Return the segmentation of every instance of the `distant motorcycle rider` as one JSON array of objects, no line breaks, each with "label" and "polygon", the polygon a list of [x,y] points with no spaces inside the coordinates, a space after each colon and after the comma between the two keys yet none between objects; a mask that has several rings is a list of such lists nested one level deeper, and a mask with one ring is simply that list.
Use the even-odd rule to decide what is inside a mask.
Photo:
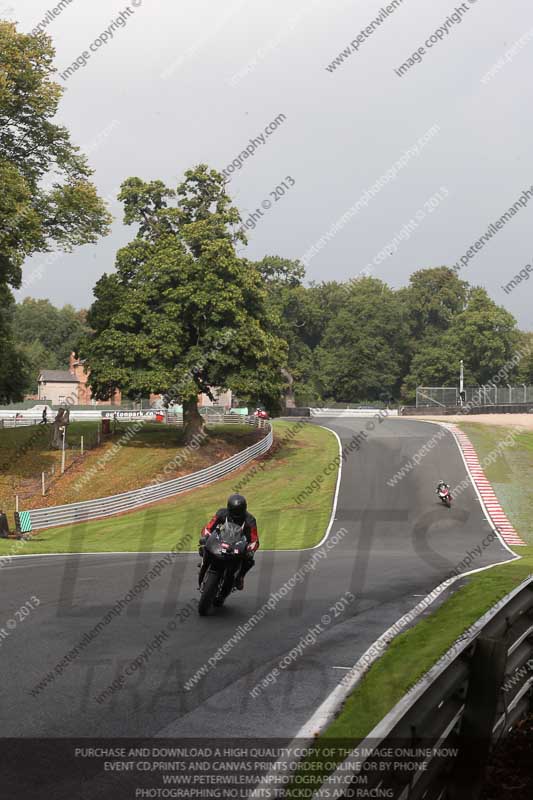
[{"label": "distant motorcycle rider", "polygon": [[[244,587],[244,576],[254,565],[254,553],[260,546],[258,535],[256,518],[247,511],[247,502],[244,496],[237,494],[232,494],[228,499],[226,508],[219,509],[202,531],[199,543],[199,554],[204,557],[204,547],[208,537],[212,534],[216,527],[228,520],[239,525],[244,525],[244,534],[248,542],[246,554],[235,583],[237,589],[241,591]],[[205,572],[205,557],[199,575],[199,585],[201,585]]]},{"label": "distant motorcycle rider", "polygon": [[445,481],[441,480],[440,480],[437,486],[436,493],[439,494],[445,490],[447,490],[450,494],[451,495],[450,487],[449,486]]}]

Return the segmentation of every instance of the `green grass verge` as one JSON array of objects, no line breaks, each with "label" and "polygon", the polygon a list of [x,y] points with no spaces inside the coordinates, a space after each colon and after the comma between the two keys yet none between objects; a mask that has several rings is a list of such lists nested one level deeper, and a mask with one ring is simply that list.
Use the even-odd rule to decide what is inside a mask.
[{"label": "green grass verge", "polygon": [[[189,551],[195,548],[201,528],[219,507],[224,505],[229,494],[238,490],[246,495],[250,510],[257,518],[262,548],[271,549],[298,549],[313,546],[322,538],[330,518],[338,469],[325,476],[319,490],[312,493],[303,504],[297,504],[295,498],[338,454],[338,441],[331,432],[311,424],[298,428],[296,423],[276,421],[274,427],[278,448],[260,462],[254,462],[231,476],[203,489],[195,490],[135,512],[94,522],[44,530],[23,546],[13,550],[14,542],[0,539],[0,555],[11,552],[30,554],[37,553],[139,551],[169,551],[190,532],[191,538],[181,543],[177,550]],[[257,463],[265,466],[258,470]]]},{"label": "green grass verge", "polygon": [[[288,799],[310,797],[332,770],[324,769],[325,758],[320,754],[321,749],[337,742],[356,744],[364,739],[405,694],[450,648],[458,637],[497,602],[533,573],[533,545],[513,548],[522,558],[469,577],[468,582],[429,617],[393,640],[385,652],[372,666],[346,701],[339,715],[316,741],[317,753],[305,760],[300,775],[313,775],[315,782],[305,787],[293,785],[294,791],[289,786]],[[509,517],[524,540],[531,540],[531,522],[533,516],[527,509],[533,509],[533,432],[524,432],[513,436],[516,445],[499,449],[500,455],[485,471]],[[460,427],[467,433],[475,447],[481,462],[513,431],[513,427],[491,426],[480,423],[460,423]],[[345,756],[333,757],[329,755],[326,761],[340,763]],[[312,761],[313,769],[308,769]]]},{"label": "green grass verge", "polygon": [[530,487],[533,476],[533,432],[516,426],[492,426],[481,423],[460,423],[461,429],[467,434],[479,455],[481,462],[490,453],[498,454],[493,463],[484,466],[484,470],[493,488],[509,519],[524,541],[533,546],[533,492]]}]

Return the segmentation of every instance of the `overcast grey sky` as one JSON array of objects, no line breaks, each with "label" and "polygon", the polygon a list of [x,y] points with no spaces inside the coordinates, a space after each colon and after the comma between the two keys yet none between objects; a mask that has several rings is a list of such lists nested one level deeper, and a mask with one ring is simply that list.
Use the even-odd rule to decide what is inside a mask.
[{"label": "overcast grey sky", "polygon": [[[58,257],[35,256],[23,267],[26,286],[17,296],[49,297],[55,304],[89,305],[96,278],[113,269],[115,251],[132,237],[134,229],[122,226],[120,205],[114,201],[120,182],[132,175],[176,185],[186,169],[202,161],[222,171],[277,117],[279,126],[233,171],[229,191],[245,219],[259,208],[245,253],[252,260],[271,253],[301,259],[322,239],[307,261],[308,280],[347,279],[366,270],[398,288],[415,269],[443,265],[453,266],[533,184],[531,75],[533,71],[533,7],[530,0],[395,0],[396,7],[383,0],[129,0],[63,0],[58,16],[46,15],[60,0],[0,0],[0,16],[18,21],[21,29],[29,32],[44,20],[57,50],[56,66],[63,74],[85,50],[85,65],[58,81],[66,87],[59,118],[89,157],[100,194],[110,199],[115,221],[112,234],[98,243]],[[460,275],[487,288],[492,298],[510,310],[524,329],[533,329],[532,278],[506,294],[501,287],[533,261],[533,196],[469,258]],[[432,126],[436,132],[417,151],[413,148]],[[424,51],[398,74],[399,69],[421,46]],[[326,69],[345,49],[349,54],[333,69]]]}]

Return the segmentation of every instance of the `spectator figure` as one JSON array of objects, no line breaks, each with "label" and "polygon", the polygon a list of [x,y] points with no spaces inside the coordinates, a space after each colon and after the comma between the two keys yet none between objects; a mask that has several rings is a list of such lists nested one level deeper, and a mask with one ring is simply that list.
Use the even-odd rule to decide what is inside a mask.
[{"label": "spectator figure", "polygon": [[45,405],[42,412],[42,418],[40,424],[42,424],[46,425],[47,423],[47,408]]}]

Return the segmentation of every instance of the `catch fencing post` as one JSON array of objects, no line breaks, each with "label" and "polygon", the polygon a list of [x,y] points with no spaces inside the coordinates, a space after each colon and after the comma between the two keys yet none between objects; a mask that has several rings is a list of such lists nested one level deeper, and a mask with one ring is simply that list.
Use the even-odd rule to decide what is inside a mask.
[{"label": "catch fencing post", "polygon": [[45,474],[43,470],[42,475],[42,496],[45,496]]},{"label": "catch fencing post", "polygon": [[84,454],[84,438],[82,434],[80,441],[80,452],[83,457]]},{"label": "catch fencing post", "polygon": [[65,470],[65,442],[66,428],[66,424],[63,428],[62,447],[61,468],[61,474],[64,474]]}]

